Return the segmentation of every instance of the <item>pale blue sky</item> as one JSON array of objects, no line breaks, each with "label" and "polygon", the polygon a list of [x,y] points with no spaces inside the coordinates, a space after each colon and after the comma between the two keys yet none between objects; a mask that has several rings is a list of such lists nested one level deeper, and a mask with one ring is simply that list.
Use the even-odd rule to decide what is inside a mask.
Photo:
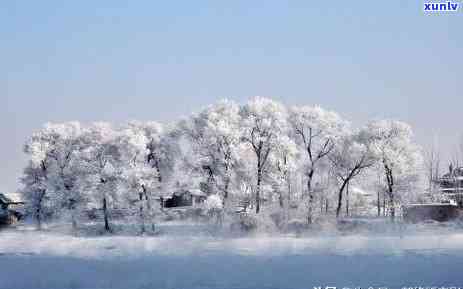
[{"label": "pale blue sky", "polygon": [[431,144],[435,132],[439,136],[442,150],[448,152],[455,144],[463,131],[461,117],[463,109],[462,81],[463,69],[463,11],[461,7],[458,13],[439,15],[425,15],[422,2],[398,0],[378,1],[86,1],[17,1],[0,2],[0,191],[14,191],[25,162],[21,146],[27,136],[47,121],[104,120],[119,122],[129,119],[173,120],[223,97],[244,101],[249,96],[258,95],[275,97],[288,104],[317,104],[337,111],[359,125],[372,118],[397,118],[408,122],[414,127],[417,141],[423,145]]}]

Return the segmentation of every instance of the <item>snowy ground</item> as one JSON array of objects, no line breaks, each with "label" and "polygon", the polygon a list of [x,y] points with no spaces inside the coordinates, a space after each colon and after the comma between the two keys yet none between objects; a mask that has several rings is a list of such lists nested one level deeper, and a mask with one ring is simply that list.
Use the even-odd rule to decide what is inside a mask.
[{"label": "snowy ground", "polygon": [[[463,287],[463,230],[452,227],[436,228],[411,231],[403,228],[396,233],[354,234],[349,235],[331,234],[299,237],[287,235],[229,238],[213,236],[206,231],[200,234],[168,234],[151,237],[121,236],[103,237],[78,237],[50,232],[39,233],[26,228],[0,231],[0,289],[107,288],[122,288],[126,289],[149,288],[312,288],[316,286],[395,288],[422,286]],[[185,231],[181,228],[171,232]]]}]

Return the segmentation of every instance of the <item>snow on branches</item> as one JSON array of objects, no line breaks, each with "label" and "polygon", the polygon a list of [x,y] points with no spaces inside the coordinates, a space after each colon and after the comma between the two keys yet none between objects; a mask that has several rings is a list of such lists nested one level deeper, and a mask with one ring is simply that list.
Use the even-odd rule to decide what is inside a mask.
[{"label": "snow on branches", "polygon": [[[147,230],[145,224],[150,224],[154,231],[154,217],[162,208],[164,198],[190,191],[199,191],[207,198],[206,206],[232,211],[232,206],[239,206],[247,211],[251,207],[257,215],[264,207],[285,209],[296,208],[302,203],[306,204],[305,219],[311,224],[315,217],[315,201],[331,199],[331,190],[336,191],[336,215],[339,216],[345,190],[361,176],[368,178],[364,171],[381,167],[391,202],[398,202],[406,187],[410,191],[422,170],[421,151],[412,140],[411,128],[403,122],[388,120],[370,122],[360,129],[354,129],[336,113],[317,106],[298,106],[290,107],[269,98],[255,97],[243,104],[225,100],[209,106],[177,122],[166,124],[155,122],[132,121],[119,126],[101,122],[86,124],[75,122],[47,124],[28,139],[23,148],[29,159],[22,178],[22,191],[28,202],[30,215],[36,218],[39,228],[45,217],[71,216],[73,227],[77,227],[77,216],[92,209],[102,212],[106,230],[111,231],[112,210],[124,208],[140,218],[142,234]],[[323,184],[326,175],[339,185],[336,190]],[[328,205],[323,211],[329,215]]]}]

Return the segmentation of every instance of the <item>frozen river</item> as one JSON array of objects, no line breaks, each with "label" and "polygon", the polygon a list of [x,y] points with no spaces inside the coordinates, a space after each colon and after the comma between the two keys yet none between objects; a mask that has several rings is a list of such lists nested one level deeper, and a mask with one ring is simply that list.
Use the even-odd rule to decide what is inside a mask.
[{"label": "frozen river", "polygon": [[122,288],[127,289],[150,288],[307,288],[331,286],[350,288],[386,287],[390,288],[415,287],[463,287],[463,233],[431,233],[402,236],[370,236],[364,235],[307,237],[301,238],[287,236],[273,237],[264,236],[248,238],[216,238],[203,236],[189,237],[185,236],[165,237],[99,237],[87,238],[48,233],[5,231],[0,233],[0,289],[83,288]]}]

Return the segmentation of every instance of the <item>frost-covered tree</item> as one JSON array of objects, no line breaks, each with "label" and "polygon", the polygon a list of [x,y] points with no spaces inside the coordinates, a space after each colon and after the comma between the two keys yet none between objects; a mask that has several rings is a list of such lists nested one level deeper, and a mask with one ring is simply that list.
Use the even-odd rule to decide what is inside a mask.
[{"label": "frost-covered tree", "polygon": [[103,212],[104,222],[104,227],[107,232],[111,232],[110,220],[110,202],[115,202],[118,198],[118,188],[120,180],[121,168],[120,169],[121,157],[119,147],[115,140],[117,139],[117,133],[111,125],[107,123],[92,123],[81,136],[82,142],[86,146],[81,149],[80,157],[85,165],[86,173],[82,180],[87,191],[95,202],[101,204],[101,208]]},{"label": "frost-covered tree", "polygon": [[197,164],[205,174],[208,185],[206,189],[208,194],[219,193],[223,196],[224,203],[229,196],[231,184],[234,175],[238,160],[237,151],[240,141],[240,120],[239,107],[235,102],[224,100],[216,104],[209,106],[197,114],[194,114],[180,123],[181,129],[185,132],[196,156]]},{"label": "frost-covered tree", "polygon": [[77,212],[77,208],[85,202],[85,198],[82,194],[79,187],[79,176],[81,172],[80,161],[78,157],[80,146],[79,138],[82,132],[80,123],[76,122],[59,124],[49,124],[46,128],[45,133],[50,136],[50,141],[54,147],[50,151],[50,155],[56,164],[57,171],[54,175],[54,190],[62,202],[62,206],[71,212],[72,227],[76,230],[77,224],[76,216]]},{"label": "frost-covered tree", "polygon": [[289,118],[293,136],[295,140],[299,145],[304,153],[307,164],[306,168],[308,200],[308,212],[307,219],[309,224],[312,223],[313,204],[314,200],[313,181],[315,175],[321,162],[330,154],[334,147],[337,139],[343,134],[347,127],[347,123],[341,119],[337,113],[325,110],[317,106],[297,106],[291,108]]},{"label": "frost-covered tree", "polygon": [[287,113],[286,108],[281,104],[268,98],[256,97],[247,102],[241,109],[242,125],[241,124],[242,140],[247,143],[255,155],[257,165],[255,169],[256,179],[255,197],[256,207],[256,213],[259,213],[260,209],[261,193],[264,174],[268,166],[268,160],[270,155],[276,148],[280,140],[280,135],[286,134],[287,128]]},{"label": "frost-covered tree", "polygon": [[[139,213],[145,217],[152,217],[152,201],[154,195],[158,196],[163,188],[159,185],[161,180],[160,173],[164,174],[167,180],[175,170],[171,169],[174,155],[176,151],[174,143],[163,132],[162,125],[152,122],[132,122],[119,128],[114,127],[107,123],[95,123],[85,126],[75,122],[58,124],[48,124],[29,139],[25,146],[25,151],[30,157],[30,162],[24,173],[23,181],[25,198],[29,200],[40,225],[45,205],[58,214],[65,209],[71,212],[73,228],[77,227],[77,221],[76,217],[78,209],[85,209],[87,202],[91,204],[101,204],[105,223],[105,229],[109,231],[110,203],[116,201],[129,202],[130,196],[136,192],[138,199],[143,198],[139,203],[145,209]],[[126,202],[120,205],[127,206]]]},{"label": "frost-covered tree", "polygon": [[337,193],[338,199],[336,211],[336,217],[340,216],[344,190],[345,190],[349,183],[365,169],[374,165],[376,160],[369,148],[368,143],[365,143],[358,133],[348,133],[338,140],[329,156],[331,162],[333,167],[333,172],[338,179],[340,185]]},{"label": "frost-covered tree", "polygon": [[[118,126],[102,123],[81,124],[76,121],[46,125],[27,140],[24,149],[29,159],[22,178],[22,191],[28,205],[28,212],[35,217],[39,229],[45,217],[62,217],[70,213],[73,228],[77,227],[80,216],[97,209],[103,212],[105,230],[111,231],[110,219],[116,207],[127,209],[139,216],[141,234],[150,227],[154,231],[155,214],[167,212],[155,202],[175,193],[199,188],[212,198],[205,204],[221,202],[221,206],[238,204],[246,210],[254,206],[257,214],[262,208],[262,199],[266,200],[269,208],[281,211],[268,214],[274,217],[284,211],[286,217],[298,215],[305,215],[310,224],[313,219],[315,203],[319,201],[320,214],[328,213],[331,199],[337,198],[337,216],[339,216],[343,198],[348,202],[349,183],[353,181],[378,192],[377,207],[380,214],[380,195],[389,202],[390,216],[395,217],[394,206],[399,201],[418,199],[414,193],[424,191],[419,188],[422,169],[420,149],[412,142],[410,126],[396,121],[375,121],[355,132],[350,131],[346,122],[335,113],[313,106],[293,107],[288,110],[282,104],[267,98],[254,97],[242,106],[227,100],[210,106],[181,121],[170,124],[134,121]],[[373,174],[360,178],[356,177],[374,164]],[[433,164],[428,167],[428,173],[438,167]],[[299,197],[307,207],[298,206]]]},{"label": "frost-covered tree", "polygon": [[[57,212],[64,208],[71,211],[73,229],[77,227],[76,214],[76,207],[83,203],[84,199],[78,187],[79,174],[81,171],[78,156],[80,146],[79,139],[81,132],[81,125],[77,122],[67,122],[69,123],[53,124],[49,123],[45,125],[43,129],[35,133],[27,142],[25,146],[25,152],[30,155],[31,161],[25,173],[25,178],[23,178],[24,190],[30,193],[26,197],[33,197],[36,210],[41,211],[40,205],[45,197],[53,201],[54,212]],[[39,174],[47,181],[42,183],[42,189],[35,188],[34,182],[37,183]],[[35,215],[40,225],[40,214]],[[34,176],[30,179],[30,173]]]},{"label": "frost-covered tree", "polygon": [[[156,185],[158,182],[158,168],[151,166],[148,160],[149,153],[148,144],[153,140],[148,140],[142,126],[137,123],[132,122],[120,131],[116,143],[120,152],[121,160],[121,189],[126,191],[125,197],[131,201],[138,204],[141,227],[141,234],[145,233],[146,229],[145,224],[148,218],[152,217],[152,206],[151,202],[152,196],[152,191],[156,189]],[[154,224],[152,221],[152,228],[154,231]]]},{"label": "frost-covered tree", "polygon": [[291,138],[281,134],[273,152],[270,156],[269,174],[271,179],[273,182],[273,190],[278,194],[278,201],[281,208],[287,208],[288,203],[291,198],[291,176],[295,171],[297,167],[297,159],[299,152],[295,144]]},{"label": "frost-covered tree", "polygon": [[412,131],[410,126],[403,122],[390,120],[371,121],[361,132],[361,136],[369,145],[370,150],[380,162],[383,169],[383,174],[387,188],[387,192],[389,200],[390,217],[394,221],[397,195],[400,187],[409,186],[414,182],[418,181],[422,168],[422,157],[420,148],[412,142]]},{"label": "frost-covered tree", "polygon": [[147,149],[146,161],[148,165],[156,171],[156,177],[158,182],[157,193],[167,188],[172,177],[175,172],[174,168],[180,152],[178,145],[178,141],[175,130],[172,125],[162,124],[158,122],[150,121],[148,122],[131,122],[129,125],[134,129],[142,131],[147,141],[146,149]]},{"label": "frost-covered tree", "polygon": [[21,190],[23,197],[26,201],[29,209],[32,213],[37,223],[37,227],[40,231],[42,227],[43,211],[47,204],[45,204],[49,199],[47,195],[50,159],[47,153],[47,146],[46,144],[36,140],[32,137],[26,144],[24,148],[25,153],[29,155],[30,159],[27,166],[25,167],[21,182],[23,186]]},{"label": "frost-covered tree", "polygon": [[156,122],[146,122],[132,121],[120,130],[117,142],[120,151],[121,159],[122,181],[124,189],[128,190],[125,195],[131,195],[135,192],[138,196],[136,202],[139,206],[139,214],[141,222],[141,233],[145,232],[145,222],[149,219],[151,222],[151,228],[154,232],[154,215],[160,207],[155,204],[153,200],[162,198],[170,188],[170,184],[174,173],[175,155],[179,152],[175,139],[164,125]]}]

